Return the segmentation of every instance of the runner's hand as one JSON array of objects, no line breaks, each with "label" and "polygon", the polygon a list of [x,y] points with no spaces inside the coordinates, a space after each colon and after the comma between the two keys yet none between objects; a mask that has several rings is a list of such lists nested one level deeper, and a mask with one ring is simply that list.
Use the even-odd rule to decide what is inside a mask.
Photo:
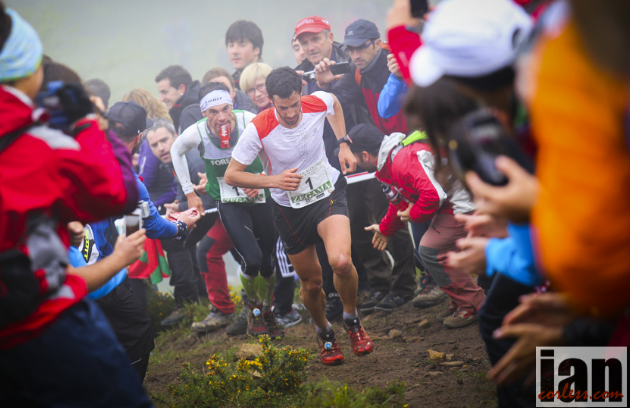
[{"label": "runner's hand", "polygon": [[329,67],[337,63],[326,58],[321,61],[315,67],[315,73],[318,87],[323,90],[329,89],[332,82],[340,80],[343,74],[333,75]]},{"label": "runner's hand", "polygon": [[201,199],[197,196],[195,192],[191,192],[191,193],[186,194],[186,196],[188,200],[188,207],[189,209],[193,208],[197,210],[199,214],[204,215],[205,213]]},{"label": "runner's hand", "polygon": [[450,251],[446,255],[446,264],[453,268],[462,270],[469,274],[485,275],[486,265],[485,248],[488,242],[489,238],[477,237],[469,237],[456,240],[456,245],[462,250],[459,252]]},{"label": "runner's hand", "polygon": [[243,188],[243,190],[248,197],[251,198],[255,198],[258,196],[259,192],[259,190],[257,189],[251,189]]},{"label": "runner's hand", "polygon": [[382,234],[379,224],[374,224],[365,228],[366,231],[374,231],[374,236],[372,240],[372,243],[375,249],[382,251],[385,250],[391,238],[386,236]]},{"label": "runner's hand", "polygon": [[357,159],[351,151],[349,147],[345,142],[340,146],[339,155],[338,154],[339,159],[341,168],[344,175],[348,172],[352,173],[356,171],[357,163]]},{"label": "runner's hand", "polygon": [[143,252],[143,245],[146,239],[145,229],[141,229],[128,236],[119,235],[115,245],[114,250],[111,256],[120,258],[123,264],[128,266],[140,258]]},{"label": "runner's hand", "polygon": [[208,195],[206,190],[207,180],[207,175],[204,173],[198,172],[198,176],[200,177],[200,181],[198,185],[193,185],[194,191],[198,194],[204,195]]},{"label": "runner's hand", "polygon": [[499,217],[506,217],[515,223],[524,223],[529,221],[529,215],[538,198],[540,186],[537,178],[528,173],[513,160],[504,156],[499,156],[495,162],[497,169],[507,176],[509,181],[507,185],[500,187],[496,187],[485,183],[473,172],[467,172],[466,181],[469,187],[474,194],[475,203],[478,214],[487,214]]},{"label": "runner's hand", "polygon": [[284,171],[280,174],[273,176],[273,187],[288,191],[293,191],[297,190],[300,184],[302,177],[301,175],[296,173],[298,168],[297,167],[292,169],[288,169]]},{"label": "runner's hand", "polygon": [[393,54],[388,54],[387,59],[387,65],[390,72],[391,73],[399,79],[402,79],[402,75],[400,71],[399,65]]},{"label": "runner's hand", "polygon": [[407,222],[411,220],[410,213],[412,205],[408,205],[406,209],[402,211],[398,211],[397,214],[402,222]]}]

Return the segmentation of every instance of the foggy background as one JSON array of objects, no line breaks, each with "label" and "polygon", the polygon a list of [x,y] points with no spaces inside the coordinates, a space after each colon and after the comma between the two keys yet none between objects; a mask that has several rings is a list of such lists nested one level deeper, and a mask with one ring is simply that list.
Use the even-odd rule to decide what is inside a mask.
[{"label": "foggy background", "polygon": [[[158,98],[155,77],[166,66],[178,64],[184,66],[195,80],[200,80],[207,71],[216,66],[225,67],[230,73],[234,71],[228,59],[225,43],[225,32],[233,22],[241,19],[254,21],[262,30],[264,41],[261,60],[273,67],[288,65],[296,67],[291,46],[295,25],[304,17],[318,15],[330,21],[335,40],[342,43],[346,25],[360,18],[374,21],[384,39],[385,16],[393,0],[326,0],[308,1],[264,0],[185,0],[179,1],[149,0],[4,0],[6,5],[14,9],[36,29],[42,41],[45,54],[75,70],[83,80],[98,78],[104,80],[111,88],[110,106],[121,99],[123,95],[135,88],[144,88]],[[238,265],[229,253],[224,257],[230,285],[239,286]],[[159,285],[161,291],[171,291],[166,279]]]},{"label": "foggy background", "polygon": [[99,78],[108,83],[112,92],[110,106],[133,88],[145,88],[157,97],[155,76],[168,65],[179,64],[185,67],[197,81],[210,69],[218,65],[234,72],[228,59],[225,44],[225,32],[233,22],[241,19],[253,21],[262,29],[264,40],[262,60],[273,67],[288,65],[292,67],[296,66],[290,43],[296,23],[306,16],[317,15],[329,20],[336,41],[342,42],[345,27],[361,17],[376,23],[382,36],[385,36],[385,16],[392,0],[327,0],[305,1],[265,0],[180,0],[108,0],[104,1],[82,0],[4,0],[6,5],[18,11],[38,32],[43,43],[45,54],[75,70],[83,80]]}]

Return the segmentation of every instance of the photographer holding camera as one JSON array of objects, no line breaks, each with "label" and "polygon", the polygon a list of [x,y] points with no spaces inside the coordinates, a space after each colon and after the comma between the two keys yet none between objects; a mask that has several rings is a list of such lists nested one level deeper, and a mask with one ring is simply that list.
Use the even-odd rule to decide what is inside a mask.
[{"label": "photographer holding camera", "polygon": [[[0,393],[4,406],[51,406],[55,400],[58,406],[122,406],[151,407],[138,378],[102,313],[92,302],[84,300],[87,290],[85,280],[67,272],[69,239],[66,224],[71,221],[92,222],[106,217],[131,211],[137,205],[138,195],[133,179],[125,178],[131,168],[122,169],[105,135],[89,116],[93,110],[87,94],[78,86],[62,86],[39,99],[46,105],[56,107],[48,112],[55,129],[45,125],[46,113],[33,105],[43,81],[42,45],[34,29],[15,12],[0,5],[0,143],[0,280],[3,290],[0,299]],[[122,163],[131,163],[128,154]],[[35,191],[24,186],[38,186]],[[89,393],[76,391],[88,389]]]}]

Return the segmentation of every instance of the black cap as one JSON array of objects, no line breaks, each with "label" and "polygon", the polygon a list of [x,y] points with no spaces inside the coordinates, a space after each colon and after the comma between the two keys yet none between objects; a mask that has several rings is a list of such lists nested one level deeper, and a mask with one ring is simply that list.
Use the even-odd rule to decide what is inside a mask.
[{"label": "black cap", "polygon": [[375,24],[364,19],[359,19],[348,26],[345,31],[344,44],[354,47],[364,45],[367,41],[380,38],[380,34]]},{"label": "black cap", "polygon": [[142,106],[135,102],[132,101],[116,102],[108,111],[108,120],[121,123],[124,127],[124,129],[116,130],[121,136],[135,136],[147,129],[153,126],[153,121],[147,117],[146,111]]},{"label": "black cap", "polygon": [[[371,124],[362,123],[355,126],[351,129],[348,135],[352,142],[349,146],[351,151],[354,153],[360,153],[364,151],[371,153],[378,152],[385,136],[379,128]],[[335,154],[338,155],[339,149],[335,149]]]}]

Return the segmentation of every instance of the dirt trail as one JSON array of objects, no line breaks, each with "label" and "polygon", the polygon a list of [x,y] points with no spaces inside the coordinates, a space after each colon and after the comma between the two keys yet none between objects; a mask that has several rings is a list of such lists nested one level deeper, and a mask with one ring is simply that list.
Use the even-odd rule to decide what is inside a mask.
[{"label": "dirt trail", "polygon": [[[342,366],[325,367],[314,358],[307,367],[310,380],[316,381],[325,377],[332,381],[340,381],[358,389],[375,386],[383,386],[395,379],[406,382],[406,398],[410,407],[437,407],[450,408],[479,407],[488,408],[497,406],[495,389],[484,377],[489,368],[484,346],[476,324],[457,330],[446,330],[434,317],[446,307],[445,303],[428,309],[415,309],[410,304],[393,313],[377,313],[363,318],[364,325],[374,341],[375,350],[370,356],[358,357],[352,353],[348,336],[340,323],[332,323],[346,360]],[[245,342],[253,342],[246,335],[230,337],[221,332],[200,336],[192,333],[175,338],[159,348],[157,361],[150,363],[145,385],[149,392],[163,392],[167,385],[176,381],[183,362],[189,362],[203,370],[205,361],[214,352],[229,352]],[[314,327],[305,323],[286,330],[286,338],[280,343],[318,352],[315,338]],[[463,361],[464,367],[452,368],[435,363],[428,358],[427,349],[453,354],[451,361]],[[402,336],[390,340],[388,335],[391,329],[401,330]],[[427,318],[431,324],[428,328],[418,329],[418,322]]]}]

